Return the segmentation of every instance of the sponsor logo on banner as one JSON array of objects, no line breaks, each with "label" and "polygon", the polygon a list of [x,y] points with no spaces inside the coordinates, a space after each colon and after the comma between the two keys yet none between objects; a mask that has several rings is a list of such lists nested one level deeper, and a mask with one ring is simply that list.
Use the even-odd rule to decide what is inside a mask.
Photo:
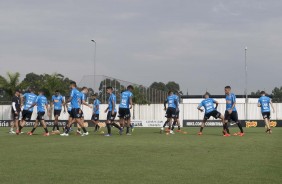
[{"label": "sponsor logo on banner", "polygon": [[133,123],[135,127],[162,127],[162,126],[164,123],[164,121],[147,120],[146,120],[132,120],[131,123]]},{"label": "sponsor logo on banner", "polygon": [[[196,127],[201,126],[202,122],[201,120],[183,120],[183,126],[186,127],[184,126],[189,127]],[[210,121],[206,122],[205,126],[216,127],[222,127],[222,125],[223,125],[221,121]]]},{"label": "sponsor logo on banner", "polygon": [[258,124],[257,121],[246,121],[246,128],[255,127],[257,127]]},{"label": "sponsor logo on banner", "polygon": [[270,123],[270,127],[276,127],[277,126],[277,122],[275,121],[271,121]]}]

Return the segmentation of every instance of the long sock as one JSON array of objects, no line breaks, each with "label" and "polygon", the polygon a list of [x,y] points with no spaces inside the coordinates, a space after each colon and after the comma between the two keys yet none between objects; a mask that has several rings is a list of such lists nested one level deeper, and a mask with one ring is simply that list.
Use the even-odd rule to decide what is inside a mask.
[{"label": "long sock", "polygon": [[48,131],[47,127],[43,129],[46,131],[44,132],[48,133]]},{"label": "long sock", "polygon": [[115,123],[112,123],[113,126],[120,130],[123,129]]},{"label": "long sock", "polygon": [[19,131],[21,131],[23,127],[20,125],[19,127]]},{"label": "long sock", "polygon": [[70,130],[70,127],[66,126],[65,131],[66,129],[65,133],[68,134]]},{"label": "long sock", "polygon": [[242,133],[243,133],[243,129],[241,123],[239,121],[237,124],[241,132]]},{"label": "long sock", "polygon": [[98,131],[99,126],[97,125],[95,125],[95,131]]},{"label": "long sock", "polygon": [[226,127],[226,131],[229,135],[230,133],[230,132],[227,124],[225,125]]},{"label": "long sock", "polygon": [[130,127],[127,127],[126,132],[128,135]]},{"label": "long sock", "polygon": [[174,130],[174,126],[173,124],[171,130]]},{"label": "long sock", "polygon": [[52,131],[53,130],[54,131],[56,126],[54,123]]},{"label": "long sock", "polygon": [[33,133],[34,132],[36,128],[34,128],[30,131]]},{"label": "long sock", "polygon": [[182,127],[178,126],[178,130],[182,129],[180,128]]},{"label": "long sock", "polygon": [[166,121],[163,126],[163,128],[167,125],[168,121]]},{"label": "long sock", "polygon": [[107,126],[108,134],[111,134],[111,125],[109,124],[105,125]]},{"label": "long sock", "polygon": [[59,131],[59,125],[56,125],[57,130]]},{"label": "long sock", "polygon": [[82,127],[83,132],[86,133],[87,131],[85,127]]},{"label": "long sock", "polygon": [[203,131],[203,127],[201,127],[200,130],[201,133]]}]

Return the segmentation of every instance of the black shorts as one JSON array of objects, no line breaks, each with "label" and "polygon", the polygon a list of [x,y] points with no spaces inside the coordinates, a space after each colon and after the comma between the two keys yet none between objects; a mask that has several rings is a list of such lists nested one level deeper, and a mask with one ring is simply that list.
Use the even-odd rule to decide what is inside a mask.
[{"label": "black shorts", "polygon": [[83,113],[82,110],[79,108],[73,108],[71,111],[70,117],[73,118],[82,118],[83,116],[82,117]]},{"label": "black shorts", "polygon": [[68,114],[71,115],[71,111],[68,111]]},{"label": "black shorts", "polygon": [[17,112],[17,115],[13,110],[11,114],[11,119],[14,120],[19,120],[20,112]]},{"label": "black shorts", "polygon": [[22,112],[22,120],[28,121],[29,120],[30,120],[33,112],[32,111],[24,110]]},{"label": "black shorts", "polygon": [[263,119],[270,119],[271,117],[270,116],[270,112],[262,112]]},{"label": "black shorts", "polygon": [[213,110],[213,111],[206,114],[205,113],[204,119],[207,120],[212,116],[213,117],[216,119],[218,119],[221,115],[221,113],[216,110]]},{"label": "black shorts", "polygon": [[176,113],[176,109],[171,107],[168,107],[166,113],[165,117],[168,118],[175,118]]},{"label": "black shorts", "polygon": [[91,118],[92,121],[99,121],[99,114],[93,114]]},{"label": "black shorts", "polygon": [[54,110],[54,116],[60,116],[61,112],[61,110]]},{"label": "black shorts", "polygon": [[129,119],[131,117],[130,110],[129,108],[119,108],[119,117],[123,119]]},{"label": "black shorts", "polygon": [[225,111],[224,119],[228,121],[228,122],[235,121],[233,122],[238,122],[238,115],[237,111],[232,111],[232,112],[230,115],[228,111]]},{"label": "black shorts", "polygon": [[113,121],[115,118],[117,113],[115,112],[114,112],[113,116],[111,111],[108,111],[107,118],[107,120],[109,120]]},{"label": "black shorts", "polygon": [[44,120],[44,118],[45,112],[38,112],[37,114],[37,118],[35,118],[39,121]]}]

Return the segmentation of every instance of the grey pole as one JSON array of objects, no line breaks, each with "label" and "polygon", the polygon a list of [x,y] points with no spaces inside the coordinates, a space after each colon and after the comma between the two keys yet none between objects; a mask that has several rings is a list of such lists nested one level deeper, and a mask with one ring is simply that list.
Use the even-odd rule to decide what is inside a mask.
[{"label": "grey pole", "polygon": [[247,47],[245,47],[245,96],[246,110],[245,115],[246,113],[246,120],[248,120],[248,77],[247,62]]},{"label": "grey pole", "polygon": [[93,80],[94,78],[94,82],[93,89],[95,92],[96,78],[96,41],[94,40],[90,40],[95,44],[94,53],[94,61],[93,68],[94,66],[93,70],[94,68],[93,73],[94,71],[93,75],[94,74]]}]

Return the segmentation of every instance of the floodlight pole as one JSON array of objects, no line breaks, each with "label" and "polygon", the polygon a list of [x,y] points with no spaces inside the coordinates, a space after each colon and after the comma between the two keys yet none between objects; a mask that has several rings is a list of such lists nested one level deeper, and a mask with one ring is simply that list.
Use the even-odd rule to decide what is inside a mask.
[{"label": "floodlight pole", "polygon": [[245,47],[245,96],[246,110],[245,115],[246,113],[246,118],[245,116],[246,120],[250,119],[248,117],[248,77],[247,62],[247,47]]},{"label": "floodlight pole", "polygon": [[96,77],[96,41],[94,40],[90,40],[95,44],[94,53],[94,57],[93,68],[94,66],[93,70],[94,74],[93,72],[94,75],[93,78],[94,80],[93,91],[95,91]]}]

